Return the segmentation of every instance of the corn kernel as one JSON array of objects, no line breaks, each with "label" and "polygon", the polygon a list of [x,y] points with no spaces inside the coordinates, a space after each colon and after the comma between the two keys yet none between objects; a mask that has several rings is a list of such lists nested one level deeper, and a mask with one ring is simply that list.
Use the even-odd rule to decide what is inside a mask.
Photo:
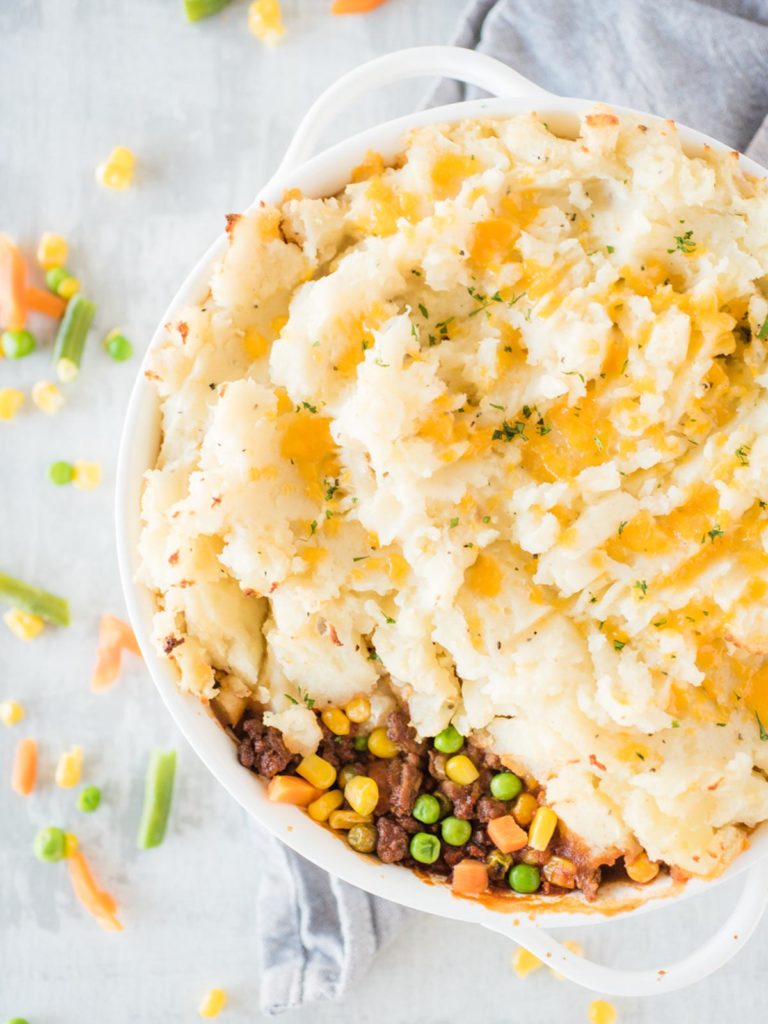
[{"label": "corn kernel", "polygon": [[513,806],[512,812],[515,819],[521,827],[528,827],[531,823],[539,805],[535,797],[529,793],[522,793]]},{"label": "corn kernel", "polygon": [[212,988],[206,992],[200,1005],[198,1012],[201,1017],[209,1019],[217,1016],[227,1006],[227,994],[223,989],[217,988]]},{"label": "corn kernel", "polygon": [[515,974],[521,979],[538,970],[543,966],[542,961],[538,959],[535,955],[522,947],[518,947],[514,952],[512,958],[512,968]]},{"label": "corn kernel", "polygon": [[312,819],[318,822],[326,822],[334,811],[340,807],[344,799],[343,793],[338,789],[333,789],[325,793],[310,804],[307,809],[309,814]]},{"label": "corn kernel", "polygon": [[96,489],[101,482],[101,468],[98,463],[79,460],[74,463],[72,483],[75,488],[84,491],[88,491]]},{"label": "corn kernel", "polygon": [[653,880],[659,874],[659,863],[650,861],[647,854],[643,851],[630,863],[626,865],[626,871],[629,878],[636,882],[645,884]]},{"label": "corn kernel", "polygon": [[[574,940],[566,940],[561,944],[574,955],[582,957],[584,956],[584,949],[579,943]],[[550,972],[556,980],[561,981],[566,980],[564,975],[561,974],[553,968],[550,968]]]},{"label": "corn kernel", "polygon": [[0,420],[8,421],[13,420],[21,409],[24,403],[24,393],[18,389],[14,388],[2,388],[0,391]]},{"label": "corn kernel", "polygon": [[283,24],[281,8],[279,0],[253,0],[248,9],[248,27],[252,34],[259,40],[270,46],[274,46],[285,33],[285,29]]},{"label": "corn kernel", "polygon": [[64,398],[61,392],[55,384],[49,381],[41,380],[34,384],[31,391],[32,400],[36,407],[46,414],[51,416],[57,414],[60,410],[64,402]]},{"label": "corn kernel", "polygon": [[55,772],[55,783],[61,788],[71,788],[79,784],[81,777],[82,770],[83,752],[81,747],[75,746],[70,750],[61,755],[57,764]]},{"label": "corn kernel", "polygon": [[125,146],[118,146],[113,149],[105,162],[99,165],[96,172],[97,182],[104,187],[116,190],[124,190],[130,186],[133,176],[135,165],[135,154]]},{"label": "corn kernel", "polygon": [[25,712],[23,706],[15,700],[5,700],[0,703],[0,721],[4,725],[9,727],[18,724],[25,716]]},{"label": "corn kernel", "polygon": [[336,770],[332,764],[314,753],[303,758],[296,770],[298,774],[315,787],[319,789],[329,789],[334,783],[336,779]]},{"label": "corn kernel", "polygon": [[370,815],[361,815],[355,811],[347,810],[336,810],[329,815],[329,825],[334,829],[347,831],[357,824],[366,824],[370,823],[372,819]]},{"label": "corn kernel", "polygon": [[589,1004],[588,1011],[588,1019],[591,1024],[615,1024],[617,1017],[617,1012],[614,1005],[604,1000],[594,1000]]},{"label": "corn kernel", "polygon": [[362,775],[357,775],[350,779],[344,790],[344,797],[354,811],[363,816],[371,815],[376,807],[379,799],[379,789],[375,779]]},{"label": "corn kernel", "polygon": [[68,276],[63,279],[58,286],[57,293],[62,298],[69,300],[81,290],[81,283],[79,279],[72,276]]},{"label": "corn kernel", "polygon": [[50,232],[46,232],[41,236],[38,246],[36,255],[38,263],[44,269],[61,266],[66,263],[68,254],[68,243],[61,235]]},{"label": "corn kernel", "polygon": [[62,382],[67,383],[71,382],[76,379],[79,374],[79,367],[76,362],[68,358],[64,357],[58,360],[56,364],[56,372],[58,377]]},{"label": "corn kernel", "polygon": [[76,835],[68,832],[69,833],[65,833],[64,852],[65,858],[69,857],[79,849],[79,841]]},{"label": "corn kernel", "polygon": [[479,778],[479,771],[471,760],[465,754],[459,754],[450,758],[446,763],[445,769],[447,777],[452,781],[461,785],[469,785]]},{"label": "corn kernel", "polygon": [[376,758],[391,759],[399,753],[399,748],[390,739],[385,728],[380,727],[373,730],[369,736],[368,741],[368,749]]},{"label": "corn kernel", "polygon": [[370,701],[365,697],[356,697],[349,702],[345,707],[345,711],[350,721],[358,724],[366,722],[370,718],[371,712],[371,708]]},{"label": "corn kernel", "polygon": [[528,844],[531,849],[542,852],[546,849],[553,835],[559,819],[556,814],[551,808],[540,805],[534,815],[529,831],[529,839]]},{"label": "corn kernel", "polygon": [[552,883],[563,888],[575,888],[576,884],[577,867],[572,861],[566,858],[557,856],[552,856],[544,866],[542,872],[545,878]]},{"label": "corn kernel", "polygon": [[323,722],[334,735],[343,736],[348,735],[350,731],[350,721],[344,712],[337,708],[329,708],[321,711],[321,718]]},{"label": "corn kernel", "polygon": [[28,641],[33,639],[41,633],[44,627],[44,621],[41,617],[14,607],[6,612],[3,617],[8,628],[17,638]]}]

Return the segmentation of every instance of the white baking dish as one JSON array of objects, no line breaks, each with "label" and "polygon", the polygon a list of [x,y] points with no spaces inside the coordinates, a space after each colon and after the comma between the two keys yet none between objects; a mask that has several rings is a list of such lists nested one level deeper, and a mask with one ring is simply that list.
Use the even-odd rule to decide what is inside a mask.
[{"label": "white baking dish", "polygon": [[[504,934],[530,950],[571,980],[612,995],[642,995],[675,990],[706,976],[732,957],[751,935],[768,901],[768,825],[756,831],[749,847],[717,882],[692,881],[683,886],[662,877],[644,888],[626,884],[602,888],[596,904],[586,904],[580,896],[497,898],[493,903],[454,898],[446,885],[429,884],[408,870],[359,855],[296,808],[268,802],[262,782],[239,765],[231,740],[202,704],[177,690],[173,666],[156,654],[149,637],[155,599],[134,581],[140,525],[139,506],[143,473],[154,464],[159,442],[159,410],[155,392],[145,380],[142,366],[131,397],[120,449],[116,502],[117,534],[121,575],[130,617],[149,669],[165,703],[190,744],[224,787],[258,822],[306,858],[351,883],[389,900],[448,918],[473,922]],[[392,158],[401,148],[404,132],[421,124],[541,110],[552,129],[567,134],[575,125],[575,116],[591,105],[590,101],[563,98],[547,93],[503,64],[470,51],[447,47],[427,47],[395,52],[368,63],[341,78],[315,102],[300,125],[278,170],[256,198],[277,203],[287,188],[299,187],[307,196],[320,197],[339,191],[370,148]],[[731,915],[710,940],[680,962],[649,970],[625,970],[599,965],[573,955],[544,930],[588,924],[641,913],[691,896],[737,873],[744,873],[744,886]],[[477,85],[499,98],[467,102],[419,112],[375,127],[313,156],[316,144],[327,125],[366,90],[394,80],[439,74]],[[163,324],[176,318],[183,306],[200,301],[206,292],[212,263],[222,255],[228,241],[223,233],[193,269],[168,309],[151,343],[157,345],[163,334]],[[725,149],[719,142],[681,126],[679,132],[691,152],[705,145]],[[744,168],[761,177],[767,172],[743,157]]]}]

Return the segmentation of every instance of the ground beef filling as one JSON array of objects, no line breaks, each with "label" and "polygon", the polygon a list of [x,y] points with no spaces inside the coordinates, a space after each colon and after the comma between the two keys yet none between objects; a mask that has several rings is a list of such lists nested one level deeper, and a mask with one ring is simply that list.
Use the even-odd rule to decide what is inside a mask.
[{"label": "ground beef filling", "polygon": [[[424,867],[409,855],[410,836],[420,831],[440,836],[440,823],[426,824],[411,816],[415,801],[422,792],[438,796],[449,814],[472,823],[470,839],[462,846],[441,845],[440,857],[427,870],[441,876],[450,876],[454,866],[467,857],[488,863],[490,887],[510,892],[506,877],[511,863],[526,863],[542,868],[555,857],[565,857],[577,866],[571,886],[563,887],[542,875],[540,893],[560,894],[575,886],[590,900],[595,898],[601,879],[601,869],[607,862],[597,863],[573,836],[566,835],[561,824],[545,852],[525,847],[512,855],[500,856],[485,828],[491,819],[511,813],[513,801],[505,802],[490,795],[490,781],[494,773],[504,769],[498,756],[467,740],[463,750],[480,772],[476,781],[465,786],[447,779],[445,769],[447,756],[436,751],[427,740],[420,740],[409,723],[406,711],[398,708],[387,719],[387,734],[401,751],[393,758],[381,759],[355,748],[355,736],[367,732],[364,726],[354,725],[348,736],[336,736],[317,718],[324,735],[317,753],[339,770],[349,765],[358,773],[375,779],[380,797],[373,816],[377,837],[375,854],[385,863],[398,863],[424,871]],[[261,712],[247,712],[236,728],[239,761],[244,767],[268,779],[277,774],[294,772],[302,757],[290,754],[278,729],[264,725]],[[538,798],[537,790],[528,790]]]}]

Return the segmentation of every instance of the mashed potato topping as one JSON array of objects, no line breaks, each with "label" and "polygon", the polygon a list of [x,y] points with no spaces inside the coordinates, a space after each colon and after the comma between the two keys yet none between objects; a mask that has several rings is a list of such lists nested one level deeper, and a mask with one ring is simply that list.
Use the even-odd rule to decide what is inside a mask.
[{"label": "mashed potato topping", "polygon": [[718,872],[745,844],[745,828],[768,818],[768,278],[768,199],[764,185],[744,173],[735,154],[685,155],[673,122],[641,123],[598,108],[582,119],[576,140],[557,137],[536,115],[423,127],[413,132],[393,167],[371,153],[336,197],[312,200],[296,193],[228,221],[229,245],[200,308],[189,308],[151,356],[148,373],[162,401],[162,446],[143,495],[142,578],[157,594],[156,641],[179,668],[181,687],[235,711],[249,701],[267,707],[292,751],[310,752],[321,736],[312,710],[368,694],[381,715],[400,697],[421,735],[432,735],[452,722],[545,786],[548,805],[601,858],[639,851],[700,876]]}]

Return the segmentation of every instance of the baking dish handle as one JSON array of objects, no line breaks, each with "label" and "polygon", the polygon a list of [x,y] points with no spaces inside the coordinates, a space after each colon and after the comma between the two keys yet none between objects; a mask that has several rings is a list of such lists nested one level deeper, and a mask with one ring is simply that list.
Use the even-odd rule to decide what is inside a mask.
[{"label": "baking dish handle", "polygon": [[690,954],[668,966],[639,970],[625,969],[601,965],[573,953],[537,925],[524,923],[514,926],[508,919],[501,925],[483,923],[488,927],[513,939],[567,979],[597,992],[620,997],[635,997],[666,993],[691,985],[716,971],[735,955],[746,943],[760,921],[768,901],[768,858],[763,858],[747,870],[743,889],[731,913],[715,934]]},{"label": "baking dish handle", "polygon": [[361,93],[404,79],[431,76],[442,76],[477,86],[497,96],[512,97],[546,97],[550,94],[498,60],[465,48],[446,46],[427,46],[398,50],[374,59],[348,72],[326,89],[311,106],[301,121],[274,177],[278,178],[306,161],[316,152],[319,140],[332,121],[350,104],[356,102]]}]

